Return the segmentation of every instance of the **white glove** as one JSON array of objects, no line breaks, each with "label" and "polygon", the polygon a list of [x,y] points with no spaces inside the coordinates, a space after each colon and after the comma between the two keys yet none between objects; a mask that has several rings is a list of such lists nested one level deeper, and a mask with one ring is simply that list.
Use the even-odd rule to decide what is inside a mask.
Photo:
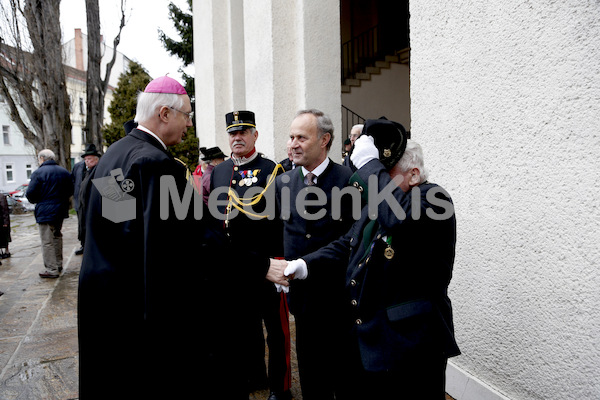
[{"label": "white glove", "polygon": [[301,259],[297,259],[292,261],[289,261],[287,266],[284,271],[284,275],[287,276],[294,275],[294,279],[306,279],[308,275],[308,270],[307,265],[305,261]]},{"label": "white glove", "polygon": [[274,284],[276,288],[278,293],[282,291],[285,293],[289,293],[290,286],[286,286],[276,283],[274,283]]},{"label": "white glove", "polygon": [[374,140],[372,136],[362,135],[356,140],[354,144],[354,148],[350,157],[352,162],[357,169],[359,169],[370,161],[374,159],[379,159],[379,153],[378,149],[374,146]]}]

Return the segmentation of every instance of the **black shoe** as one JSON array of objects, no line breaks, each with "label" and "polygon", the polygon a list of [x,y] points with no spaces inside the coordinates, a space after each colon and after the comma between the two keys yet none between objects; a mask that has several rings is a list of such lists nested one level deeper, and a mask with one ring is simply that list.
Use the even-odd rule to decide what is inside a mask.
[{"label": "black shoe", "polygon": [[270,392],[270,395],[267,400],[291,400],[292,396],[290,390],[286,390],[288,391],[278,392]]},{"label": "black shoe", "polygon": [[75,255],[82,255],[84,251],[83,245],[82,247],[81,247],[75,251]]},{"label": "black shoe", "polygon": [[41,272],[43,273],[39,273],[39,276],[43,278],[52,278],[50,279],[58,278],[59,276],[59,274],[54,274],[47,272]]},{"label": "black shoe", "polygon": [[11,257],[11,253],[2,253],[1,256],[2,259],[9,258]]}]

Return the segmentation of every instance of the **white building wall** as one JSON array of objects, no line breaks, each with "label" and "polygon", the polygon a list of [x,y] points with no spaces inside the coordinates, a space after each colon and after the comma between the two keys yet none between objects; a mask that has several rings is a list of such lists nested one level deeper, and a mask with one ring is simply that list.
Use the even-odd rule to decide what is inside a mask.
[{"label": "white building wall", "polygon": [[600,164],[598,157],[600,138],[600,9],[598,1],[565,0],[560,2],[507,0],[502,2],[455,1],[415,1],[410,3],[412,136],[423,145],[431,180],[444,186],[454,198],[457,213],[458,239],[454,277],[449,291],[454,304],[457,339],[464,354],[451,361],[448,387],[458,400],[498,398],[499,393],[467,389],[474,379],[480,387],[489,385],[509,399],[600,399],[600,193]]},{"label": "white building wall", "polygon": [[[8,104],[0,97],[0,191],[9,192],[22,184],[27,182],[31,173],[38,167],[36,153],[34,147],[26,141],[15,123],[10,118],[10,112]],[[5,126],[7,127],[8,135],[8,142],[5,142],[4,133]]]}]

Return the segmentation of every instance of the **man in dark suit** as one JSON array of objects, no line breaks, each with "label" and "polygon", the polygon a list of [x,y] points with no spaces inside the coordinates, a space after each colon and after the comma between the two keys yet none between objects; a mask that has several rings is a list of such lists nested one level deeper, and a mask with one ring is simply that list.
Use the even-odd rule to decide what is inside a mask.
[{"label": "man in dark suit", "polygon": [[[167,76],[152,80],[138,98],[136,113],[137,128],[109,147],[92,173],[91,184],[87,189],[86,242],[80,276],[78,306],[80,399],[132,398],[189,398],[191,390],[200,387],[205,398],[248,399],[244,375],[230,372],[229,364],[242,350],[235,328],[238,322],[230,314],[237,306],[230,293],[247,284],[254,285],[272,277],[268,259],[260,263],[247,253],[247,260],[259,266],[254,270],[243,270],[239,263],[227,262],[230,252],[200,197],[187,182],[188,169],[167,151],[167,147],[179,143],[192,123],[191,101],[182,85]],[[179,205],[187,192],[195,197],[189,207],[203,207],[202,219],[196,219],[194,208],[181,215]],[[230,280],[243,275],[244,282]]]},{"label": "man in dark suit", "polygon": [[[277,173],[276,164],[257,151],[255,146],[258,136],[254,112],[249,111],[236,111],[226,114],[227,131],[231,150],[231,157],[214,168],[211,174],[211,194],[209,198],[209,206],[217,199],[223,204],[218,206],[218,211],[223,219],[226,232],[236,257],[241,262],[247,263],[250,270],[258,268],[245,260],[247,252],[252,251],[267,257],[279,257],[283,254],[281,238],[281,225],[274,215],[268,215],[267,202],[263,190],[274,191],[274,185],[268,186],[275,180],[270,176]],[[258,285],[247,285],[244,291],[238,292],[239,306],[246,318],[246,330],[240,339],[246,341],[247,353],[239,355],[246,366],[249,383],[249,392],[266,387],[267,382],[270,389],[270,400],[290,400],[291,375],[289,345],[289,318],[285,296],[277,292],[273,284],[267,280]],[[267,343],[269,350],[268,382],[265,369],[265,342],[262,325],[263,321],[267,332]]]},{"label": "man in dark suit", "polygon": [[362,132],[364,124],[356,124],[352,126],[349,137],[350,147],[347,151],[347,153],[344,157],[343,165],[350,167],[354,171],[355,169],[351,162],[350,156],[352,152],[353,147],[356,140]]},{"label": "man in dark suit", "polygon": [[[345,373],[353,390],[351,399],[379,399],[406,398],[441,400],[445,398],[445,370],[447,358],[460,354],[454,335],[451,304],[447,294],[447,289],[451,279],[455,252],[456,228],[452,202],[447,192],[437,185],[428,182],[421,149],[415,142],[407,141],[404,129],[400,124],[383,119],[366,121],[363,134],[355,143],[351,161],[358,169],[352,179],[356,187],[360,189],[367,204],[363,209],[361,217],[343,237],[318,251],[291,262],[284,274],[297,277],[309,277],[334,260],[342,258],[348,262],[345,301],[351,309],[347,333],[339,339],[346,343],[347,353],[352,356]],[[369,197],[369,191],[377,191],[378,195]]]},{"label": "man in dark suit", "polygon": [[[278,177],[276,183],[276,195],[279,213],[284,224],[284,254],[286,259],[294,259],[317,250],[343,235],[352,224],[351,205],[352,198],[345,194],[341,201],[333,194],[346,187],[352,173],[350,169],[333,162],[328,156],[333,140],[333,125],[330,118],[319,110],[311,109],[298,112],[290,127],[290,145],[293,161],[298,167]],[[320,269],[305,280],[292,282],[289,295],[291,311],[295,317],[296,331],[296,345],[303,400],[340,398],[343,388],[337,375],[344,360],[339,341],[344,321],[343,310],[345,305],[343,301],[344,277],[347,263],[334,261],[325,268]],[[300,197],[317,201],[320,194],[322,199],[318,206],[299,206]],[[360,204],[360,195],[356,190],[357,210],[359,216]]]},{"label": "man in dark suit", "polygon": [[293,161],[293,157],[292,156],[290,143],[289,141],[287,147],[286,145],[287,157],[281,161],[280,162],[281,166],[283,167],[284,171],[289,171],[295,168],[296,166]]},{"label": "man in dark suit", "polygon": [[84,153],[81,156],[83,161],[76,163],[72,170],[71,175],[74,187],[73,203],[75,211],[77,212],[78,224],[78,238],[82,246],[74,252],[77,255],[82,255],[85,242],[85,226],[84,215],[85,206],[80,203],[80,189],[84,180],[85,180],[91,170],[96,166],[101,155],[97,150],[95,144],[91,143],[86,145]]}]

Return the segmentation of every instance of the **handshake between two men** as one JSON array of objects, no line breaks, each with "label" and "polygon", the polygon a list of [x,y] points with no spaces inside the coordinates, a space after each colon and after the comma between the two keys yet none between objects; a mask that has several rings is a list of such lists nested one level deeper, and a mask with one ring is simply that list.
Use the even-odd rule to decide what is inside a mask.
[{"label": "handshake between two men", "polygon": [[306,262],[302,259],[298,259],[290,261],[275,259],[270,259],[270,266],[266,276],[267,279],[275,284],[278,292],[284,291],[285,293],[289,292],[290,281],[294,279],[306,279],[308,275],[308,270]]}]

